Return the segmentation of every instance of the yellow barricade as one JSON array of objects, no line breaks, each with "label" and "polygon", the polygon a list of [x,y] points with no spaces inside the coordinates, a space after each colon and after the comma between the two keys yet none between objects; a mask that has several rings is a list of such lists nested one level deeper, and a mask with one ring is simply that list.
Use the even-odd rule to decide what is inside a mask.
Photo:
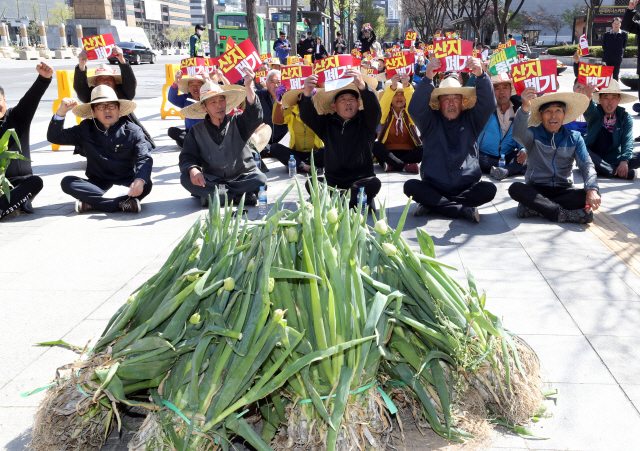
[{"label": "yellow barricade", "polygon": [[[56,75],[58,90],[58,98],[54,100],[53,107],[53,113],[55,114],[60,106],[62,99],[74,97],[75,92],[73,88],[74,74],[74,70],[57,70]],[[56,144],[52,144],[52,150],[56,151],[59,150],[60,146]],[[87,71],[87,76],[92,76],[96,70],[92,69]],[[81,118],[76,118],[78,125],[81,121]]]},{"label": "yellow barricade", "polygon": [[181,117],[179,118],[185,119],[176,108],[171,108],[167,109],[168,99],[168,89],[172,86],[175,76],[176,72],[180,70],[180,64],[165,64],[166,83],[163,86],[162,91],[163,99],[162,97],[161,114],[161,118],[165,119],[170,116]]}]

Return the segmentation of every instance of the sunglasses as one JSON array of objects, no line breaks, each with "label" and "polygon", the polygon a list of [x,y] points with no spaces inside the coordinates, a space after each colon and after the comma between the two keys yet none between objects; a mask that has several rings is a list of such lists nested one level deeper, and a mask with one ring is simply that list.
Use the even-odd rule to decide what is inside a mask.
[{"label": "sunglasses", "polygon": [[119,104],[98,104],[100,105],[96,105],[95,108],[96,109],[100,111],[108,110],[112,111],[118,108],[119,108]]}]

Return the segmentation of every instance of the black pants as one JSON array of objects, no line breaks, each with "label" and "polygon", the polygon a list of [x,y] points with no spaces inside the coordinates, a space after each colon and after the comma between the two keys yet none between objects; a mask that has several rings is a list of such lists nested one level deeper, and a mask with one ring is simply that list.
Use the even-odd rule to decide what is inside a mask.
[{"label": "black pants", "polygon": [[[594,164],[598,176],[608,177],[613,178],[619,164],[611,164],[602,159],[599,155],[592,151],[593,150],[588,149],[588,152]],[[640,152],[634,152],[631,158],[628,163],[628,170],[640,168]]]},{"label": "black pants", "polygon": [[530,184],[519,182],[514,182],[509,188],[509,194],[511,198],[529,208],[536,211],[553,222],[557,222],[561,207],[567,210],[575,210],[584,208],[586,204],[586,190],[570,187],[554,187]]},{"label": "black pants", "polygon": [[5,195],[0,196],[0,219],[21,207],[29,199],[33,200],[38,193],[43,189],[43,180],[37,176],[31,176],[23,180],[12,189],[10,191],[10,202]]},{"label": "black pants", "polygon": [[405,164],[418,163],[422,162],[423,150],[422,145],[417,146],[412,150],[395,150],[389,151],[381,141],[375,141],[372,150],[373,154],[380,164],[386,163],[394,170],[399,171],[403,170]]},{"label": "black pants", "polygon": [[[279,143],[275,143],[270,146],[269,156],[278,160],[284,165],[288,167],[288,161],[291,155],[293,155],[297,163],[297,168],[300,172],[305,164],[310,164],[311,152],[301,152],[292,149]],[[324,168],[324,147],[322,147],[314,151],[313,150],[314,165],[320,168]]]},{"label": "black pants", "polygon": [[457,218],[461,216],[463,207],[477,207],[493,200],[496,194],[497,190],[496,186],[491,182],[481,181],[470,186],[453,192],[447,192],[424,181],[416,179],[405,181],[404,188],[404,192],[407,197],[413,197],[413,200],[423,205],[433,211],[442,215],[452,218]]},{"label": "black pants", "polygon": [[610,66],[614,68],[612,76],[612,78],[616,80],[617,81],[619,81],[619,75],[621,64],[623,62],[613,63],[603,62],[603,65]]},{"label": "black pants", "polygon": [[187,131],[184,129],[177,127],[169,127],[168,130],[168,135],[171,139],[175,140],[179,147],[182,148],[186,137]]},{"label": "black pants", "polygon": [[[517,150],[505,155],[505,168],[508,172],[510,176],[521,174],[526,168],[526,164],[521,164],[517,162]],[[479,153],[479,161],[482,172],[487,174],[490,173],[491,168],[495,166],[499,166],[499,157],[480,152]]]},{"label": "black pants", "polygon": [[[94,209],[105,212],[113,212],[117,210],[119,203],[130,198],[127,196],[122,196],[114,199],[110,198],[104,198],[103,194],[109,190],[113,185],[129,186],[136,179],[129,179],[116,182],[97,180],[89,180],[74,176],[67,176],[62,179],[61,184],[62,191],[76,199],[93,207]],[[144,185],[143,192],[136,198],[141,201],[151,192],[152,186],[152,182],[150,181]]]},{"label": "black pants", "polygon": [[234,198],[239,198],[246,193],[257,193],[261,186],[266,186],[267,182],[267,176],[260,171],[255,171],[244,174],[242,174],[232,179],[223,179],[207,175],[205,178],[206,187],[203,187],[192,184],[189,173],[182,173],[180,177],[180,181],[183,187],[193,195],[199,197],[207,199],[210,196],[214,196],[215,190],[217,186],[223,184],[227,186],[228,197],[230,201]]},{"label": "black pants", "polygon": [[[337,181],[327,179],[328,186],[342,190],[350,190],[350,194],[349,207],[352,208],[357,205],[358,201],[357,196],[361,187],[363,187],[364,191],[367,196],[367,201],[369,205],[373,205],[372,201],[379,192],[381,188],[381,182],[376,176],[359,179],[352,183],[344,183]],[[307,192],[310,192],[310,180],[305,185]],[[324,182],[324,177],[318,177],[319,184]]]}]

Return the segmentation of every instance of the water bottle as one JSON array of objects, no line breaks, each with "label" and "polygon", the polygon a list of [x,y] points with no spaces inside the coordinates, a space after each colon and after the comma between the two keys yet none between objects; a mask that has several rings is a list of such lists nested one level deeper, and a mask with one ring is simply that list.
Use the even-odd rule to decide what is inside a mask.
[{"label": "water bottle", "polygon": [[367,196],[365,192],[363,187],[361,187],[360,189],[359,187],[359,192],[357,198],[357,202],[359,203],[361,198],[362,200],[362,210],[363,214],[366,214],[367,210]]},{"label": "water bottle", "polygon": [[256,165],[259,170],[261,166],[260,154],[259,156],[259,154],[255,154],[254,156],[254,160]]},{"label": "water bottle", "polygon": [[264,186],[261,186],[259,192],[258,196],[259,216],[263,216],[267,214],[267,194]]},{"label": "water bottle", "polygon": [[499,167],[503,168],[507,165],[506,164],[505,158],[503,154],[500,154],[499,165]]},{"label": "water bottle", "polygon": [[297,163],[293,155],[291,155],[289,161],[288,160],[289,177],[292,178],[296,176],[297,172]]}]

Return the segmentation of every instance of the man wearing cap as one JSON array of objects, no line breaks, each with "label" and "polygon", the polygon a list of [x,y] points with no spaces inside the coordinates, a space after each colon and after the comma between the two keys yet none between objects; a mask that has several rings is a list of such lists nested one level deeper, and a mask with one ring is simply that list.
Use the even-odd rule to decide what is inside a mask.
[{"label": "man wearing cap", "polygon": [[22,97],[15,107],[7,108],[4,89],[0,87],[0,139],[8,129],[14,129],[18,137],[19,144],[12,138],[8,139],[8,152],[18,152],[26,159],[12,159],[6,168],[5,177],[13,186],[9,194],[10,200],[4,195],[0,196],[0,219],[18,209],[26,213],[33,213],[32,200],[42,189],[43,183],[41,178],[33,175],[30,152],[30,126],[42,97],[52,81],[53,69],[47,63],[41,62],[36,67],[38,76],[33,84]]},{"label": "man wearing cap", "polygon": [[318,76],[314,74],[305,79],[304,94],[299,103],[301,120],[325,143],[324,162],[324,170],[328,185],[343,190],[350,190],[350,207],[357,205],[357,195],[360,188],[364,188],[370,207],[375,210],[374,199],[381,187],[381,183],[374,173],[372,150],[376,131],[381,115],[381,109],[374,89],[378,83],[374,78],[364,75],[356,68],[348,68],[345,77],[353,77],[353,82],[330,92],[320,90],[311,98],[318,81]]},{"label": "man wearing cap", "polygon": [[477,207],[489,202],[495,197],[496,187],[492,182],[481,181],[481,171],[478,159],[478,141],[479,135],[497,106],[490,77],[483,70],[481,61],[476,58],[468,58],[465,67],[471,69],[476,78],[475,87],[462,87],[457,72],[444,78],[436,90],[432,80],[441,66],[440,60],[435,58],[428,63],[425,77],[417,86],[414,97],[431,101],[411,102],[408,111],[421,133],[421,137],[425,145],[422,159],[421,180],[413,179],[404,183],[404,193],[418,203],[414,212],[414,216],[423,216],[432,211],[451,218],[465,218],[473,222],[479,222],[480,218]]},{"label": "man wearing cap", "polygon": [[[583,94],[571,92],[546,94],[536,98],[535,88],[527,88],[521,94],[522,106],[516,115],[513,126],[513,136],[525,149],[527,161],[527,169],[525,175],[525,183],[515,182],[509,187],[509,195],[518,202],[517,214],[519,218],[542,216],[554,222],[588,223],[593,221],[593,211],[599,208],[601,202],[595,169],[580,132],[566,130],[563,124],[570,122],[584,112],[589,104],[589,99]],[[578,165],[584,181],[584,190],[573,187],[572,171],[575,161]]]},{"label": "man wearing cap", "polygon": [[374,31],[372,28],[363,26],[361,30],[358,34],[358,39],[361,43],[361,48],[360,50],[362,54],[366,53],[371,51],[371,47],[376,40],[376,36]]},{"label": "man wearing cap", "polygon": [[[524,165],[518,162],[518,157],[521,153],[521,147],[512,136],[512,126],[517,110],[521,106],[521,102],[516,94],[512,79],[506,73],[491,77],[497,104],[497,108],[487,122],[479,137],[479,161],[482,172],[490,174],[492,178],[499,180],[523,173]],[[504,168],[499,166],[500,156],[504,156],[505,164]]]},{"label": "man wearing cap", "polygon": [[272,129],[272,135],[268,145],[263,152],[262,156],[270,156],[270,145],[281,141],[288,132],[287,125],[282,125],[274,124],[272,120],[273,110],[276,99],[276,90],[281,84],[281,74],[280,70],[272,69],[266,75],[266,89],[257,90],[255,93],[260,102],[263,111],[262,118],[263,123],[269,125]]},{"label": "man wearing cap", "polygon": [[[130,65],[124,57],[121,49],[116,45],[113,50],[113,53],[118,59],[120,71],[120,75],[117,74],[115,69],[104,63],[98,64],[93,76],[87,76],[86,66],[88,61],[87,51],[83,49],[78,56],[78,64],[75,69],[74,76],[74,90],[76,91],[78,99],[83,103],[90,102],[93,89],[98,86],[105,85],[113,89],[119,99],[128,100],[133,100],[136,94],[137,80]],[[150,151],[156,147],[150,135],[134,114],[132,113],[125,118],[142,129],[149,146]],[[76,148],[76,153],[81,153],[81,148]]]},{"label": "man wearing cap", "polygon": [[204,46],[201,40],[201,36],[205,29],[204,25],[198,24],[195,27],[195,32],[190,38],[189,45],[190,53],[190,57],[205,57],[205,51]]},{"label": "man wearing cap", "polygon": [[[179,159],[179,167],[182,174],[180,180],[182,186],[194,196],[199,198],[202,206],[207,206],[209,197],[214,195],[216,187],[220,188],[221,204],[225,201],[223,192],[226,190],[230,202],[239,202],[242,196],[246,194],[245,205],[253,206],[257,205],[257,193],[261,187],[266,185],[267,177],[257,168],[252,151],[246,144],[262,122],[262,109],[257,101],[253,88],[254,72],[245,67],[244,74],[244,91],[237,89],[237,86],[221,86],[210,81],[204,84],[200,91],[200,102],[185,108],[181,111],[184,117],[205,119],[192,127],[185,140]],[[244,113],[233,115],[227,114],[244,101],[246,97]]]},{"label": "man wearing cap", "polygon": [[[200,100],[200,89],[205,83],[205,78],[188,77],[184,77],[182,71],[178,71],[175,76],[173,84],[169,89],[167,97],[168,101],[177,107],[182,108]],[[183,147],[185,137],[192,126],[201,121],[201,119],[195,119],[185,118],[185,128],[173,127],[168,127],[168,133],[169,137],[175,140],[179,147]],[[180,91],[184,94],[179,94]]]},{"label": "man wearing cap", "polygon": [[381,121],[382,126],[378,134],[378,138],[373,147],[373,154],[386,172],[397,171],[405,171],[411,173],[419,173],[419,164],[422,159],[423,150],[417,129],[407,110],[415,90],[410,82],[409,76],[396,74],[392,77],[390,86],[385,90],[380,102],[382,114]]},{"label": "man wearing cap", "polygon": [[636,97],[621,91],[617,81],[612,79],[609,86],[594,94],[594,86],[587,86],[581,92],[591,99],[584,116],[587,122],[587,133],[584,140],[598,176],[613,177],[629,180],[635,180],[640,163],[640,153],[634,152],[633,139],[633,121],[630,114],[619,104],[634,102]]},{"label": "man wearing cap", "polygon": [[[150,193],[152,187],[151,176],[153,161],[150,155],[142,130],[136,125],[126,120],[125,116],[137,108],[134,102],[118,98],[114,90],[108,86],[102,85],[92,90],[90,102],[80,105],[75,99],[65,98],[49,124],[46,140],[59,145],[74,145],[83,148],[87,160],[86,179],[74,176],[65,176],[61,182],[62,191],[76,199],[76,212],[81,213],[96,210],[107,212],[121,211],[137,213],[141,211],[140,201]],[[79,125],[64,130],[64,120],[67,113],[72,110],[77,117],[84,119]]]},{"label": "man wearing cap", "polygon": [[311,155],[313,154],[315,166],[320,168],[324,166],[324,145],[322,141],[314,132],[314,131],[303,122],[300,116],[299,101],[303,94],[303,89],[296,89],[283,93],[281,101],[276,102],[273,109],[273,123],[280,125],[287,125],[290,137],[288,148],[280,143],[271,144],[270,149],[270,156],[279,160],[284,166],[288,166],[288,162],[292,154],[295,158],[298,172],[304,172],[309,173],[311,170]]},{"label": "man wearing cap", "polygon": [[281,65],[287,65],[287,58],[289,55],[291,48],[289,41],[287,40],[285,32],[281,30],[279,34],[279,38],[274,43],[273,48],[276,53],[276,57],[279,58]]}]

